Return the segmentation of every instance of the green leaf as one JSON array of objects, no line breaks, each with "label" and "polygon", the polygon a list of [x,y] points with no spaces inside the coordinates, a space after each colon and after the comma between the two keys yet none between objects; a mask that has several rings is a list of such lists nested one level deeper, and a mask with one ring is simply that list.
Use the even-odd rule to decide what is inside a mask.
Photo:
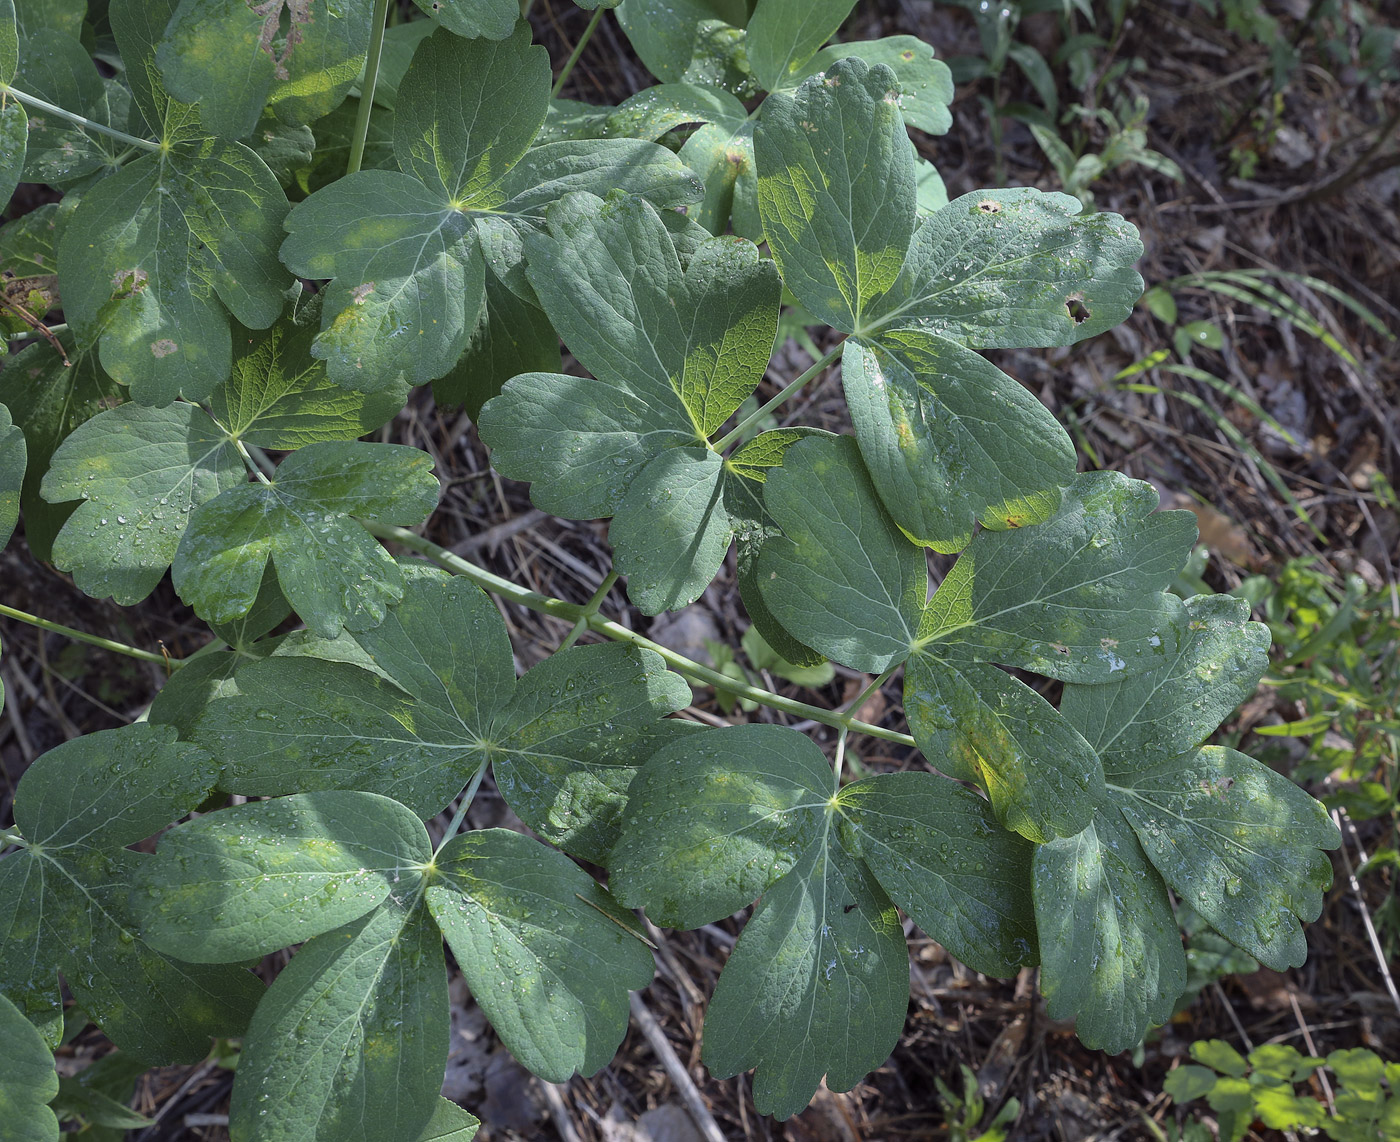
[{"label": "green leaf", "polygon": [[448,843],[435,859],[436,874],[427,891],[427,904],[443,932],[472,993],[506,1046],[520,1062],[547,1081],[566,1082],[575,1072],[591,1075],[611,1061],[627,1029],[629,990],[646,987],[656,969],[650,951],[637,932],[637,919],[620,909],[607,892],[565,856],[504,828],[462,834]]},{"label": "green leaf", "polygon": [[1005,827],[1037,843],[1077,834],[1089,823],[1104,795],[1104,773],[1096,752],[1064,716],[1027,685],[992,665],[917,653],[905,666],[905,704],[911,731],[923,754],[952,777],[976,781],[987,791],[998,819]]},{"label": "green leaf", "polygon": [[425,819],[437,813],[488,760],[495,760],[501,793],[526,822],[556,843],[575,842],[592,860],[605,857],[622,794],[660,719],[690,702],[690,690],[651,653],[621,646],[576,648],[548,659],[516,685],[509,641],[498,612],[482,592],[458,579],[434,576],[409,580],[402,600],[376,629],[354,636],[380,674],[347,662],[278,656],[246,667],[238,676],[238,696],[216,703],[199,725],[198,736],[227,761],[224,782],[231,791],[264,794],[347,787],[390,795]]},{"label": "green leaf", "polygon": [[57,1118],[47,1104],[58,1094],[59,1084],[51,1051],[41,1035],[9,1000],[0,994],[0,1118],[6,1125],[7,1136],[15,1142],[57,1142],[60,1136]]},{"label": "green leaf", "polygon": [[26,472],[27,460],[27,447],[23,431],[13,423],[9,410],[5,405],[0,404],[0,549],[8,543],[18,518],[21,490]]},{"label": "green leaf", "polygon": [[916,193],[917,211],[921,216],[933,213],[947,205],[949,201],[945,184],[938,170],[931,162],[921,158],[916,162]]},{"label": "green leaf", "polygon": [[[54,276],[56,261],[54,250],[57,232],[59,203],[45,203],[33,210],[0,226],[0,257],[8,269],[18,277],[31,276],[45,278]],[[36,309],[32,291],[25,303],[33,313]],[[42,317],[44,311],[35,314]]]},{"label": "green leaf", "polygon": [[485,281],[486,302],[469,346],[454,368],[433,384],[434,401],[440,406],[463,404],[468,416],[474,421],[479,420],[483,405],[499,393],[506,382],[517,375],[528,372],[558,372],[561,366],[559,338],[545,314],[536,306],[520,299],[494,274],[487,274]]},{"label": "green leaf", "polygon": [[1190,1049],[1192,1058],[1211,1067],[1225,1075],[1238,1078],[1244,1077],[1250,1068],[1245,1058],[1232,1046],[1222,1040],[1205,1040],[1192,1043]]},{"label": "green leaf", "polygon": [[298,181],[298,175],[312,170],[317,141],[309,126],[303,125],[291,125],[280,123],[269,111],[265,111],[255,125],[249,144],[285,189]]},{"label": "green leaf", "polygon": [[169,567],[193,510],[248,479],[241,457],[221,428],[198,406],[181,402],[157,409],[129,403],[99,414],[70,434],[54,454],[40,491],[50,503],[83,500],[54,541],[53,559],[61,569],[73,572],[76,584],[95,599],[110,595],[121,605],[133,605],[149,595]]},{"label": "green leaf", "polygon": [[748,12],[743,0],[674,0],[664,5],[645,0],[624,0],[614,10],[617,20],[638,55],[651,73],[664,82],[676,82],[684,79],[696,52],[703,22],[718,19],[740,27],[746,22]]},{"label": "green leaf", "polygon": [[1181,600],[1165,592],[1190,553],[1196,534],[1195,517],[1183,512],[1154,512],[1158,498],[1152,486],[1108,471],[1079,474],[1066,490],[1058,512],[1044,524],[1009,531],[979,531],[930,601],[919,631],[920,646],[943,645],[958,654],[1026,669],[1071,682],[1104,683],[1156,668],[1176,649],[1184,632]]},{"label": "green leaf", "polygon": [[418,867],[431,859],[431,845],[422,824],[412,812],[392,800],[369,793],[331,790],[241,805],[201,817],[164,835],[155,859],[147,863],[132,892],[132,906],[141,917],[143,937],[160,951],[191,963],[226,963],[254,958],[309,939],[358,919],[382,903],[404,876],[416,879]]},{"label": "green leaf", "polygon": [[756,574],[765,603],[779,622],[797,638],[833,660],[859,670],[878,673],[905,659],[914,640],[918,614],[927,595],[927,570],[923,551],[909,542],[882,508],[852,437],[815,437],[792,444],[764,485],[764,503],[785,534],[764,543]]},{"label": "green leaf", "polygon": [[332,111],[342,101],[359,76],[369,42],[372,2],[361,0],[316,10],[309,5],[294,3],[282,4],[251,6],[240,0],[180,0],[154,55],[166,88],[176,99],[199,104],[201,122],[211,133],[233,139],[249,136],[268,102],[279,119],[290,124],[306,124]]},{"label": "green leaf", "polygon": [[[72,36],[49,29],[39,29],[25,39],[19,85],[28,93],[102,125],[124,127],[125,123],[112,119],[107,88],[87,50]],[[113,139],[53,114],[41,112],[30,118],[28,143],[24,163],[24,180],[58,185],[85,177],[107,166],[116,169],[113,161],[120,147]]]},{"label": "green leaf", "polygon": [[75,38],[80,37],[87,12],[87,0],[13,0],[6,8],[13,7],[16,12],[18,30],[21,37],[32,36],[38,29],[49,28],[63,32]]},{"label": "green leaf", "polygon": [[1323,806],[1284,777],[1244,754],[1224,747],[1205,747],[1192,754],[1139,766],[1115,776],[1120,807],[1151,860],[1168,884],[1226,939],[1277,971],[1300,966],[1308,949],[1299,922],[1315,920],[1322,908],[1323,893],[1332,883],[1332,867],[1324,852],[1340,844],[1340,835]]},{"label": "green leaf", "polygon": [[946,64],[934,58],[934,48],[910,34],[833,44],[821,50],[793,74],[787,84],[794,86],[811,76],[826,72],[838,59],[857,56],[870,65],[883,64],[891,68],[898,80],[900,92],[898,104],[905,124],[932,134],[945,134],[953,124],[949,109],[954,93],[951,74]]},{"label": "green leaf", "polygon": [[131,126],[139,132],[138,122],[143,118],[151,134],[164,138],[169,127],[179,131],[186,127],[196,112],[191,105],[173,102],[164,86],[155,61],[156,48],[178,4],[178,0],[109,0],[108,16],[124,67],[123,74],[131,88],[135,105]]},{"label": "green leaf", "polygon": [[610,860],[611,886],[624,905],[645,907],[654,921],[669,928],[694,929],[744,908],[787,872],[824,831],[833,787],[832,766],[809,739],[778,726],[748,725],[709,731],[681,740],[658,752],[641,770],[630,789],[621,838]]},{"label": "green leaf", "polygon": [[1073,444],[1054,416],[1028,391],[979,355],[953,341],[922,330],[899,330],[868,346],[855,338],[845,341],[842,376],[845,393],[862,455],[886,507],[909,538],[943,552],[960,551],[971,539],[975,521],[997,530],[1044,522],[1059,506],[1062,486],[1073,482],[1076,460]]},{"label": "green leaf", "polygon": [[1035,919],[1040,932],[1041,986],[1052,1019],[1077,1017],[1076,1033],[1087,1046],[1114,1053],[1136,1046],[1149,1029],[1168,1020],[1186,983],[1186,962],[1176,921],[1165,889],[1125,823],[1112,811],[1101,814],[1081,833],[1037,847],[1034,858]]},{"label": "green leaf", "polygon": [[896,911],[868,870],[824,835],[801,854],[792,870],[767,891],[725,966],[706,1015],[703,1058],[715,1078],[727,1078],[752,1067],[755,1107],[782,1120],[805,1108],[823,1079],[830,1090],[848,1091],[888,1057],[903,1028],[908,1001],[908,954]]},{"label": "green leaf", "polygon": [[327,442],[308,445],[285,458],[272,481],[231,487],[193,512],[174,559],[173,579],[176,590],[208,622],[225,623],[247,613],[254,602],[269,559],[274,563],[284,595],[312,630],[331,638],[340,628],[363,629],[382,621],[386,605],[402,596],[402,573],[388,554],[351,516],[404,525],[420,524],[436,506],[440,486],[430,471],[431,457],[416,449],[398,445]]},{"label": "green leaf", "polygon": [[632,137],[656,141],[669,132],[687,124],[718,124],[735,130],[748,118],[748,112],[735,96],[719,88],[692,83],[665,83],[646,88],[622,102],[607,117],[606,130],[609,135]]},{"label": "green leaf", "polygon": [[209,401],[211,414],[233,437],[264,449],[295,450],[312,443],[361,438],[386,423],[401,409],[407,394],[403,389],[388,389],[370,394],[349,391],[329,381],[325,363],[312,358],[310,348],[314,330],[281,320],[264,334],[244,332],[235,338],[233,367],[229,380],[215,390]]},{"label": "green leaf", "polygon": [[0,108],[0,200],[9,201],[24,172],[29,122],[25,109],[16,101],[7,101]]},{"label": "green leaf", "polygon": [[481,1124],[479,1120],[455,1103],[440,1096],[432,1117],[419,1136],[416,1142],[472,1142]]},{"label": "green leaf", "polygon": [[72,364],[66,364],[53,346],[40,342],[7,359],[0,371],[0,402],[6,403],[16,423],[24,430],[29,460],[21,496],[27,542],[35,559],[50,561],[53,538],[78,504],[50,505],[40,495],[41,479],[48,469],[51,457],[63,439],[85,421],[123,400],[123,390],[99,366],[96,350],[78,351],[67,333],[57,334]]},{"label": "green leaf", "polygon": [[133,879],[151,858],[123,848],[153,834],[204,800],[218,773],[205,751],[177,742],[170,727],[136,724],[120,729],[89,734],[41,755],[21,780],[14,802],[15,823],[29,845],[0,862],[0,989],[36,1022],[58,1010],[57,971],[61,971],[78,1003],[120,1048],[156,1064],[197,1061],[207,1053],[209,1035],[239,1034],[262,985],[251,974],[235,968],[188,965],[162,955],[144,940],[127,901]]},{"label": "green leaf", "polygon": [[839,28],[854,6],[854,0],[759,0],[747,25],[746,45],[748,60],[763,87],[771,92],[781,89],[793,75]]},{"label": "green leaf", "polygon": [[1132,266],[1144,251],[1135,228],[1114,213],[1080,216],[1081,203],[1071,196],[1026,189],[977,191],[960,197],[919,222],[898,279],[864,316],[864,328],[918,326],[978,349],[1069,345],[1123,322],[1142,292],[1142,280]]},{"label": "green leaf", "polygon": [[1132,774],[1146,765],[1178,757],[1198,745],[1241,703],[1251,696],[1268,665],[1269,631],[1263,624],[1249,622],[1250,607],[1246,601],[1218,594],[1186,600],[1187,632],[1179,646],[1167,648],[1165,659],[1153,670],[1120,682],[1094,686],[1067,685],[1060,706],[1061,713],[1081,731],[1100,756],[1109,775]]},{"label": "green leaf", "polygon": [[1205,1067],[1189,1065],[1183,1065],[1172,1069],[1163,1079],[1163,1091],[1179,1102],[1186,1102],[1201,1097],[1214,1087],[1218,1077],[1214,1072]]},{"label": "green leaf", "polygon": [[[153,1120],[138,1113],[101,1091],[87,1087],[76,1078],[60,1078],[60,1093],[54,1105],[65,1120],[76,1118],[92,1126],[107,1127],[121,1132],[153,1125]],[[99,1133],[89,1130],[90,1135]]]},{"label": "green leaf", "polygon": [[238,143],[205,140],[176,144],[159,153],[140,156],[87,191],[64,228],[58,247],[59,276],[66,316],[81,340],[99,341],[102,364],[115,379],[131,386],[132,396],[141,403],[164,406],[180,395],[202,401],[230,373],[231,345],[228,310],[247,327],[268,327],[283,309],[284,273],[275,256],[287,200],[275,178],[255,153]]},{"label": "green leaf", "polygon": [[257,1009],[243,1043],[230,1106],[230,1136],[233,1142],[401,1142],[404,1137],[416,1138],[435,1112],[448,1049],[447,978],[440,937],[417,896],[421,889],[408,882],[401,890],[404,905],[391,898],[366,916],[308,941],[280,974]]},{"label": "green leaf", "polygon": [[469,40],[481,37],[499,41],[509,36],[522,15],[517,0],[413,0],[419,8],[450,31]]},{"label": "green leaf", "polygon": [[758,205],[765,234],[780,267],[785,285],[814,316],[845,333],[865,327],[867,306],[894,286],[909,247],[915,220],[914,154],[900,116],[894,74],[886,67],[851,58],[837,61],[822,79],[808,79],[793,97],[778,94],[767,99],[754,141],[758,178]]},{"label": "green leaf", "polygon": [[19,31],[17,27],[14,0],[0,0],[0,82],[8,84],[14,80],[19,62]]},{"label": "green leaf", "polygon": [[929,935],[974,970],[996,976],[1012,976],[1035,957],[1036,936],[1030,887],[1031,844],[997,826],[985,800],[941,776],[916,772],[881,774],[846,786],[838,793],[837,808],[842,815],[842,845],[863,859],[887,893]]}]

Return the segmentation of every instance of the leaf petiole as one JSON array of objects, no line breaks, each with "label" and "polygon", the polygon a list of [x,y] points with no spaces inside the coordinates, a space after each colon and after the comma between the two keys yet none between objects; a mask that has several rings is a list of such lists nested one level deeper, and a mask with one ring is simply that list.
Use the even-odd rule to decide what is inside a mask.
[{"label": "leaf petiole", "polygon": [[268,474],[264,472],[262,467],[254,457],[242,440],[234,438],[233,442],[250,473],[264,486],[271,486],[271,481]]},{"label": "leaf petiole", "polygon": [[597,614],[608,593],[619,578],[619,574],[614,570],[606,576],[598,589],[586,605],[583,612],[566,638],[559,647],[559,651],[567,649],[573,645],[588,627],[590,617]]},{"label": "leaf petiole", "polygon": [[559,94],[593,35],[603,16],[606,9],[601,3],[595,10],[593,15],[572,52],[564,64],[551,92],[551,99],[557,99]]},{"label": "leaf petiole", "polygon": [[159,152],[162,148],[160,144],[140,138],[119,130],[94,121],[6,84],[0,84],[0,93],[10,96],[22,103],[68,120],[86,130],[90,130],[127,144],[131,147],[150,152]]},{"label": "leaf petiole", "polygon": [[755,411],[738,423],[732,430],[711,446],[713,451],[720,452],[739,442],[750,429],[787,401],[799,390],[833,363],[842,351],[842,346],[838,345],[786,386],[781,391]]},{"label": "leaf petiole", "polygon": [[388,14],[389,0],[376,0],[371,20],[371,38],[368,50],[347,165],[347,174],[354,174],[361,169],[367,138],[375,90],[377,85]]},{"label": "leaf petiole", "polygon": [[183,660],[114,641],[54,622],[5,605],[0,603],[0,615],[101,648],[142,660],[176,669],[183,665]]},{"label": "leaf petiole", "polygon": [[465,820],[466,814],[481,784],[489,764],[489,757],[480,766],[460,798],[458,807],[435,851],[435,855],[439,852],[456,836]]}]

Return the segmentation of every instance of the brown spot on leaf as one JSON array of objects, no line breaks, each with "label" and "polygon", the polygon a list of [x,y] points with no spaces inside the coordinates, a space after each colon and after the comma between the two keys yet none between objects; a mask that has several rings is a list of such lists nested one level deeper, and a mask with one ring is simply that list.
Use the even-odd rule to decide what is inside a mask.
[{"label": "brown spot on leaf", "polygon": [[907,62],[912,61],[915,57],[914,51],[907,49],[900,53],[901,58]]},{"label": "brown spot on leaf", "polygon": [[[313,21],[312,7],[316,0],[263,0],[257,3],[249,3],[249,8],[263,20],[259,33],[259,50],[267,54],[273,63],[275,79],[285,82],[291,78],[286,64],[296,47],[303,39],[302,28]],[[282,14],[285,7],[287,14],[287,31],[279,54],[276,42],[282,22]]]},{"label": "brown spot on leaf", "polygon": [[1065,303],[1069,316],[1076,326],[1088,320],[1092,315],[1091,311],[1082,292],[1074,292],[1067,297]]},{"label": "brown spot on leaf", "polygon": [[152,342],[150,347],[153,356],[159,359],[175,353],[178,349],[177,343],[170,339],[166,338],[162,338]]},{"label": "brown spot on leaf", "polygon": [[366,297],[375,290],[375,282],[366,282],[356,287],[351,291],[351,295],[353,303],[359,305],[364,304]]},{"label": "brown spot on leaf", "polygon": [[145,288],[148,283],[148,273],[139,267],[134,269],[118,271],[112,278],[113,299],[125,299],[133,296]]},{"label": "brown spot on leaf", "polygon": [[984,214],[997,214],[1002,211],[1002,207],[1000,203],[992,199],[983,199],[978,202],[977,209]]}]

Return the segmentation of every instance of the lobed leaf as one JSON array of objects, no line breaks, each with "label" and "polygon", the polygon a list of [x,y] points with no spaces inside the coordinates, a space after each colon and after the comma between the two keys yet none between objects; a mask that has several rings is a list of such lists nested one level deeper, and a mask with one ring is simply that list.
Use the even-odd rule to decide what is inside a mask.
[{"label": "lobed leaf", "polygon": [[701,40],[701,27],[707,21],[723,20],[736,27],[743,26],[749,13],[743,0],[674,0],[664,5],[652,3],[648,0],[623,0],[614,10],[617,20],[637,54],[651,73],[664,82],[677,82],[685,78]]},{"label": "lobed leaf", "polygon": [[191,963],[226,963],[254,958],[309,939],[360,918],[383,902],[406,874],[413,880],[419,866],[432,859],[429,839],[416,815],[396,802],[367,792],[330,790],[230,807],[176,828],[162,838],[155,860],[147,862],[132,891],[132,906],[141,917],[143,937],[161,951]]},{"label": "lobed leaf", "polygon": [[448,1047],[447,975],[439,938],[414,887],[405,884],[401,903],[392,897],[365,916],[307,942],[278,976],[255,1012],[243,1044],[230,1107],[230,1137],[236,1142],[394,1142],[418,1135],[435,1113]]},{"label": "lobed leaf", "polygon": [[611,1061],[628,1027],[628,990],[646,987],[655,971],[652,957],[631,916],[619,908],[608,893],[566,857],[510,830],[491,829],[462,834],[448,843],[436,858],[436,876],[427,890],[427,904],[442,931],[475,998],[512,1054],[532,1071],[549,1081],[564,1082],[577,1072],[588,1076]]},{"label": "lobed leaf", "polygon": [[747,25],[746,50],[749,63],[763,87],[769,91],[781,90],[798,70],[839,28],[854,6],[854,0],[758,0]]},{"label": "lobed leaf", "polygon": [[[19,76],[24,91],[106,127],[125,127],[125,122],[113,118],[108,89],[88,52],[75,37],[53,29],[37,29],[25,37]],[[116,170],[115,158],[121,146],[107,136],[50,113],[41,113],[29,119],[27,147],[24,151],[24,181],[63,185],[105,169]]]},{"label": "lobed leaf", "polygon": [[440,486],[429,470],[431,457],[407,446],[326,441],[308,445],[285,458],[271,482],[233,486],[193,512],[172,564],[175,590],[208,622],[229,622],[247,613],[254,603],[268,562],[274,563],[284,595],[312,630],[331,638],[340,628],[363,629],[382,621],[387,605],[402,596],[402,573],[388,554],[351,516],[405,525],[421,523],[436,506]]},{"label": "lobed leaf", "polygon": [[1186,982],[1186,962],[1180,935],[1167,893],[1126,824],[1111,810],[1097,816],[1080,834],[1038,846],[1034,859],[1035,918],[1040,934],[1041,984],[1051,1018],[1077,1017],[1076,1033],[1087,1046],[1115,1053],[1136,1046],[1149,1029],[1169,1019]]},{"label": "lobed leaf", "polygon": [[832,44],[823,48],[793,72],[784,87],[824,73],[839,59],[856,56],[870,65],[883,64],[893,70],[899,85],[899,109],[906,125],[934,134],[945,134],[950,128],[953,120],[949,109],[954,93],[951,72],[946,64],[934,58],[934,48],[910,34],[873,40],[857,40]]},{"label": "lobed leaf", "polygon": [[201,802],[213,787],[218,769],[201,749],[177,742],[170,727],[136,724],[117,730],[94,732],[48,752],[32,765],[18,787],[14,807],[15,822],[28,845],[0,862],[0,988],[56,1044],[59,1032],[57,974],[61,970],[77,1002],[119,1047],[153,1063],[196,1061],[207,1053],[209,1036],[239,1033],[262,987],[255,977],[237,968],[189,965],[165,956],[145,941],[127,902],[133,880],[150,858],[122,848],[154,833]]},{"label": "lobed leaf", "polygon": [[248,480],[242,459],[225,431],[197,405],[179,402],[158,409],[130,403],[102,412],[73,431],[54,452],[40,492],[50,503],[81,501],[53,542],[53,560],[61,569],[73,572],[76,584],[95,599],[110,595],[121,605],[133,605],[148,596],[169,568],[194,509]]},{"label": "lobed leaf", "polygon": [[765,235],[782,272],[784,283],[814,316],[845,333],[865,328],[867,308],[896,284],[913,233],[915,214],[914,156],[899,111],[895,76],[885,65],[870,67],[858,58],[837,60],[822,79],[808,79],[793,96],[775,95],[766,100],[754,143],[758,177],[758,205]]}]

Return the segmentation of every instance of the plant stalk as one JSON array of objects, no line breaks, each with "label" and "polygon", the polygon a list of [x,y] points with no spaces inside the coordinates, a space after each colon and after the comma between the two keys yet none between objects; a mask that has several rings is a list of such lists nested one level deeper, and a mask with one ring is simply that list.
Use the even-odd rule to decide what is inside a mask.
[{"label": "plant stalk", "polygon": [[87,130],[102,134],[135,148],[149,152],[158,152],[162,149],[160,144],[127,133],[94,121],[37,97],[5,84],[0,84],[0,93],[10,96],[22,103],[65,119]]},{"label": "plant stalk", "polygon": [[165,666],[173,671],[183,665],[182,660],[111,640],[54,622],[5,605],[0,603],[0,615],[107,650],[145,661]]},{"label": "plant stalk", "polygon": [[435,856],[456,836],[465,820],[466,814],[483,780],[490,763],[488,758],[479,767],[468,786],[459,799],[459,805],[440,842],[433,851]]},{"label": "plant stalk", "polygon": [[376,0],[371,20],[371,40],[369,45],[347,166],[347,174],[353,174],[361,169],[382,53],[390,0]]},{"label": "plant stalk", "polygon": [[572,646],[587,629],[590,617],[596,615],[608,593],[619,578],[619,574],[614,570],[606,576],[599,588],[585,606],[584,612],[580,616],[574,627],[558,649],[562,651]]},{"label": "plant stalk", "polygon": [[748,430],[782,405],[811,380],[831,365],[842,352],[844,342],[827,353],[758,409],[742,420],[732,430],[711,446],[714,451],[721,452],[741,439]]},{"label": "plant stalk", "polygon": [[533,610],[576,623],[586,617],[588,628],[614,641],[624,642],[656,653],[675,671],[693,680],[800,718],[812,720],[839,729],[844,728],[903,745],[916,746],[915,740],[909,735],[861,721],[850,715],[807,704],[726,676],[597,614],[585,615],[585,607],[541,594],[520,586],[460,557],[405,528],[361,519],[361,524],[373,535],[396,542],[432,560],[440,566],[473,582],[487,591]]},{"label": "plant stalk", "polygon": [[593,15],[572,52],[566,61],[551,91],[551,99],[557,99],[563,87],[597,28],[607,8],[600,5]]}]

